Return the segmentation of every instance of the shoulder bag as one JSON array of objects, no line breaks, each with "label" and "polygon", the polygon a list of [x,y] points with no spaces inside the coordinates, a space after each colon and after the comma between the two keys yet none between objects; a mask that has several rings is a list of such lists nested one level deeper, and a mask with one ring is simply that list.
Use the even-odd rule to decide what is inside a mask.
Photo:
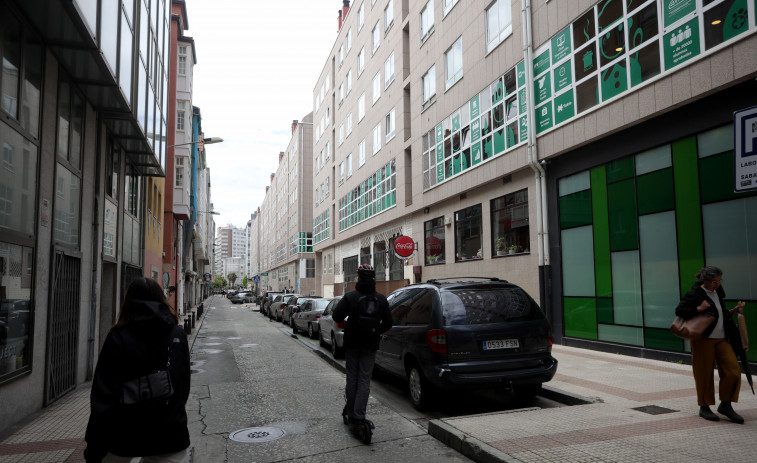
[{"label": "shoulder bag", "polygon": [[676,336],[688,340],[697,340],[701,339],[704,332],[712,323],[715,319],[714,315],[707,312],[700,312],[688,319],[684,319],[679,316],[676,317],[670,327],[670,331]]},{"label": "shoulder bag", "polygon": [[169,372],[171,353],[171,345],[173,341],[173,330],[172,330],[167,349],[168,353],[165,369],[127,381],[122,384],[121,403],[127,405],[153,403],[168,400],[174,393],[174,389]]}]

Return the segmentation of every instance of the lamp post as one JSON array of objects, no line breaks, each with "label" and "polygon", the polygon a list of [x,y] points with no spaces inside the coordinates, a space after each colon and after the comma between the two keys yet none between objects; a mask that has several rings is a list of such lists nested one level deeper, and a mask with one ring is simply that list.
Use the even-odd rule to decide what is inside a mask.
[{"label": "lamp post", "polygon": [[172,148],[172,147],[189,145],[201,143],[205,145],[206,144],[211,144],[220,143],[224,141],[222,138],[218,137],[208,137],[196,141],[183,143],[171,145],[166,148]]}]

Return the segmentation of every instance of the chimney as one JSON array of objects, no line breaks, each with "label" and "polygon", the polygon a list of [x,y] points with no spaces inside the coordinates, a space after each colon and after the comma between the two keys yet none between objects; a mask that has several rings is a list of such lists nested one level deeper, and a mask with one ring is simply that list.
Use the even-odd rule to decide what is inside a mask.
[{"label": "chimney", "polygon": [[293,120],[292,125],[292,134],[294,134],[296,130],[298,124],[298,120]]},{"label": "chimney", "polygon": [[266,186],[266,194],[267,194],[270,188],[270,186]]},{"label": "chimney", "polygon": [[342,10],[338,10],[338,28],[337,32],[339,32],[341,30],[342,26],[342,20],[343,22],[342,15]]},{"label": "chimney", "polygon": [[279,154],[279,162],[281,162],[284,156],[284,152],[282,150]]},{"label": "chimney", "polygon": [[346,21],[346,17],[348,12],[350,8],[350,1],[348,0],[343,0],[342,15],[342,20],[343,22]]},{"label": "chimney", "polygon": [[275,173],[271,173],[270,178],[270,179],[272,182],[275,177]]}]

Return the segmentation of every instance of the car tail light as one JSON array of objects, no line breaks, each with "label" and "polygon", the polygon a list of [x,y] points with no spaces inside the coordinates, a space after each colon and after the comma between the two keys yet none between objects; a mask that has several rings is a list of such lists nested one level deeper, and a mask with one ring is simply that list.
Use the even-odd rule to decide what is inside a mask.
[{"label": "car tail light", "polygon": [[318,319],[322,317],[320,315],[316,315],[315,318]]},{"label": "car tail light", "polygon": [[548,347],[551,347],[553,344],[553,338],[551,328],[551,326],[548,322],[547,325],[548,343]]},{"label": "car tail light", "polygon": [[10,313],[7,317],[8,320],[13,319],[19,318],[19,313]]},{"label": "car tail light", "polygon": [[344,321],[340,322],[336,322],[336,324],[337,328],[342,329],[344,329],[346,326],[346,322]]},{"label": "car tail light", "polygon": [[446,332],[441,329],[433,329],[426,332],[426,339],[427,343],[433,352],[445,354],[447,353],[447,343]]}]

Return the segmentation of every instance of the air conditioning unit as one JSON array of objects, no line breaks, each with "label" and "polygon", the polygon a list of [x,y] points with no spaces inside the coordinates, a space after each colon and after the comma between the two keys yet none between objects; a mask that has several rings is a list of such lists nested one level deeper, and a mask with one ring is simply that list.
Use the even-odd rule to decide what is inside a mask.
[{"label": "air conditioning unit", "polygon": [[444,222],[446,226],[448,226],[452,224],[452,220],[451,217],[445,217],[445,218]]}]

